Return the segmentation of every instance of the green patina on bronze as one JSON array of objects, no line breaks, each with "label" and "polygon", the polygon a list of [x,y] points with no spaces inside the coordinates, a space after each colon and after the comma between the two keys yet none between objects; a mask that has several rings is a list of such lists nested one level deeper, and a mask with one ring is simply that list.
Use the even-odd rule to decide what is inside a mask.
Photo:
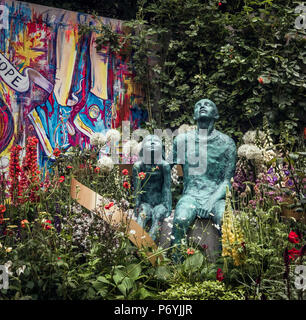
[{"label": "green patina on bronze", "polygon": [[[178,135],[174,140],[173,145],[173,164],[181,164],[183,168],[184,180],[184,185],[183,194],[176,206],[173,224],[173,243],[180,244],[182,239],[186,236],[189,226],[192,225],[197,217],[206,219],[211,218],[216,225],[221,226],[223,214],[225,209],[226,186],[232,187],[230,181],[235,172],[236,160],[237,153],[234,141],[228,136],[214,129],[214,123],[219,117],[216,105],[211,101],[207,99],[202,99],[195,104],[194,113],[194,118],[197,123],[197,129],[189,132]],[[197,167],[198,163],[192,164],[188,158],[188,145],[192,140],[194,145],[195,156],[202,156],[200,148],[205,148],[204,157],[205,155],[207,164],[206,169],[200,174],[191,174],[190,169]],[[204,139],[200,134],[203,130],[207,130]],[[179,152],[182,147],[186,148],[184,152]]]},{"label": "green patina on bronze", "polygon": [[[144,229],[151,220],[151,225],[149,233],[153,240],[155,240],[158,232],[159,226],[163,221],[167,217],[171,214],[172,207],[171,184],[171,168],[168,162],[164,161],[164,154],[162,142],[158,136],[154,135],[147,135],[142,143],[142,148],[140,152],[141,161],[136,162],[133,166],[133,180],[136,196],[136,204],[134,212],[137,218],[137,221]],[[140,179],[139,173],[144,172],[146,175],[144,179]]]}]

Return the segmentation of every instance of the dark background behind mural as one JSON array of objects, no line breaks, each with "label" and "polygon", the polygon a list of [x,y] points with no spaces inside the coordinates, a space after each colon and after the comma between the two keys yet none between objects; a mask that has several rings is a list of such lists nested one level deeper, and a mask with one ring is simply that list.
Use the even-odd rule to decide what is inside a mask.
[{"label": "dark background behind mural", "polygon": [[136,17],[137,5],[137,0],[123,0],[119,1],[107,0],[92,0],[88,1],[80,0],[69,1],[51,0],[41,1],[43,0],[33,0],[29,1],[22,1],[25,2],[34,3],[52,7],[81,12],[87,13],[91,13],[94,11],[100,16],[124,20],[128,20],[132,19]]}]

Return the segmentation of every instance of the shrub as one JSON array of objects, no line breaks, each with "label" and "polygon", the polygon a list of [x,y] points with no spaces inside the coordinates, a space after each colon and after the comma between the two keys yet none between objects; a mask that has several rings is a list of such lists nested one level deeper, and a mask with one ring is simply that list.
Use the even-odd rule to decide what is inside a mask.
[{"label": "shrub", "polygon": [[167,291],[161,292],[160,297],[161,299],[170,300],[243,300],[243,293],[241,290],[235,291],[226,288],[224,283],[217,281],[206,281],[202,282],[189,283],[185,282],[173,284]]}]

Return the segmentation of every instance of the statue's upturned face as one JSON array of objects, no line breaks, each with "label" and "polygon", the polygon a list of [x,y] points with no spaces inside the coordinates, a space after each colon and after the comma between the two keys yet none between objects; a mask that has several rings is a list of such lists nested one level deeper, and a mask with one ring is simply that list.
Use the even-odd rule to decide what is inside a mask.
[{"label": "statue's upturned face", "polygon": [[218,115],[216,107],[213,103],[213,102],[207,99],[202,99],[195,104],[194,113],[194,119],[197,120],[201,118],[217,119],[218,117]]}]

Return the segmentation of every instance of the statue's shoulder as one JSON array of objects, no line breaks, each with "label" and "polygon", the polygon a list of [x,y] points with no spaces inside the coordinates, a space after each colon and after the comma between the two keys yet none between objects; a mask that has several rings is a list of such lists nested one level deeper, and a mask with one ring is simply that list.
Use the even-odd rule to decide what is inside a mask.
[{"label": "statue's shoulder", "polygon": [[218,137],[219,142],[223,144],[228,146],[230,148],[235,148],[236,150],[236,145],[233,139],[229,136],[224,133],[220,132],[221,131],[216,130],[216,133]]}]

